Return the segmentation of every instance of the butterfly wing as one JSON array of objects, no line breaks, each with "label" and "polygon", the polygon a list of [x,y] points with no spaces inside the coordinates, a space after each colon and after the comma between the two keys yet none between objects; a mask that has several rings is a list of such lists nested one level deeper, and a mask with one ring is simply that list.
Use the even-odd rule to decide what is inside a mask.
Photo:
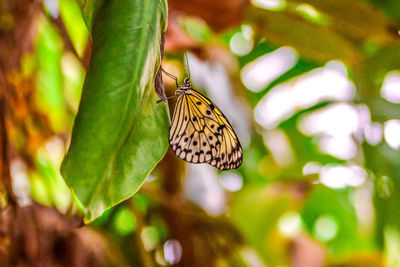
[{"label": "butterfly wing", "polygon": [[207,118],[205,121],[205,126],[209,129],[211,134],[217,138],[216,147],[217,145],[217,155],[208,163],[222,170],[234,169],[240,166],[242,162],[242,149],[238,138],[231,125],[220,109],[207,98],[200,93],[192,89],[192,96],[199,101],[195,102],[196,106],[197,107],[204,112],[201,113]]},{"label": "butterfly wing", "polygon": [[242,161],[242,149],[239,141],[231,125],[221,111],[208,99],[193,89],[188,89],[182,94],[178,95],[169,136],[170,144],[172,148],[178,157],[192,163],[207,163],[221,170],[235,169],[241,165]]}]

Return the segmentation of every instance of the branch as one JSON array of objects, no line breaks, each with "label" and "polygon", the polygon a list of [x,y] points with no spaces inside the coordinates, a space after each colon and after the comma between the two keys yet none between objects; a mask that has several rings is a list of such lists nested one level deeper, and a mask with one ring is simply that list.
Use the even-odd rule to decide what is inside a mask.
[{"label": "branch", "polygon": [[[12,188],[12,181],[10,171],[10,166],[8,148],[8,142],[6,122],[6,109],[7,111],[6,90],[7,86],[5,77],[4,76],[4,71],[0,71],[0,89],[1,87],[0,96],[0,158],[0,192],[4,190],[7,199],[6,200],[10,205],[16,206],[17,203],[15,195]],[[2,199],[0,199],[0,209],[3,206]],[[4,202],[5,206],[8,204]],[[2,69],[0,65],[0,70]]]}]

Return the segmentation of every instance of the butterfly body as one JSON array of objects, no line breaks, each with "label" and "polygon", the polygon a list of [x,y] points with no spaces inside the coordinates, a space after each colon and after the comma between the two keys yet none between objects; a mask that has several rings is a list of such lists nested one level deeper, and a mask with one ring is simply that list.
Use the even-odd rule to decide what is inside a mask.
[{"label": "butterfly body", "polygon": [[169,141],[173,150],[179,158],[192,163],[207,163],[221,170],[225,170],[234,169],[240,166],[242,162],[242,149],[239,141],[231,125],[221,111],[207,98],[197,91],[191,88],[190,80],[187,77],[175,92],[177,99],[175,109],[169,134]]}]

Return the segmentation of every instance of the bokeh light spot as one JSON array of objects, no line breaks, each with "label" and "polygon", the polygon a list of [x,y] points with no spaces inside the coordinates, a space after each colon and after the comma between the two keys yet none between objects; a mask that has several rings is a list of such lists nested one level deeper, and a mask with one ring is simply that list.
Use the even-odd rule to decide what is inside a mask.
[{"label": "bokeh light spot", "polygon": [[117,212],[114,218],[114,228],[118,233],[122,235],[126,235],[131,233],[135,230],[136,226],[136,219],[132,212],[127,208],[123,207],[122,206]]},{"label": "bokeh light spot", "polygon": [[347,136],[353,134],[357,130],[358,120],[358,115],[354,107],[348,104],[344,103],[336,103],[328,106],[317,111],[308,114],[302,118],[299,122],[299,128],[304,134],[309,135],[324,134],[332,136]]},{"label": "bokeh light spot", "polygon": [[250,25],[242,25],[242,30],[233,35],[233,36],[230,41],[230,47],[231,51],[237,55],[242,56],[248,54],[253,48],[254,43],[253,38],[253,31]]},{"label": "bokeh light spot", "polygon": [[301,227],[302,223],[300,215],[296,212],[294,211],[290,211],[281,216],[278,222],[278,228],[280,232],[283,236],[289,237],[293,237],[297,235],[301,230]]},{"label": "bokeh light spot", "polygon": [[314,225],[314,236],[319,240],[325,242],[329,241],[335,238],[337,234],[338,230],[338,224],[335,218],[329,215],[323,215],[325,216],[320,216],[316,221]]},{"label": "bokeh light spot", "polygon": [[356,155],[357,149],[357,145],[353,137],[358,131],[360,126],[359,119],[359,113],[355,107],[346,103],[335,103],[314,112],[307,114],[300,119],[298,124],[300,131],[307,135],[311,136],[314,135],[319,136],[318,141],[319,148],[324,152],[341,159],[351,159]]},{"label": "bokeh light spot", "polygon": [[385,140],[389,146],[393,148],[394,149],[399,149],[400,147],[400,120],[390,120],[384,123],[384,134]]},{"label": "bokeh light spot", "polygon": [[141,239],[142,239],[145,250],[149,251],[154,250],[157,246],[159,242],[159,235],[156,227],[150,226],[146,227],[144,227],[141,233]]},{"label": "bokeh light spot", "polygon": [[243,179],[241,175],[236,172],[229,172],[227,173],[222,173],[219,177],[220,183],[223,188],[229,191],[233,192],[237,191],[241,189],[243,185]]},{"label": "bokeh light spot", "polygon": [[381,124],[377,122],[372,122],[374,123],[369,124],[368,123],[364,129],[364,134],[367,142],[372,145],[376,145],[380,143],[382,139],[383,133],[382,126]]},{"label": "bokeh light spot", "polygon": [[293,48],[289,47],[282,47],[272,52],[258,58],[244,67],[241,73],[241,78],[244,84],[250,91],[257,92],[262,90],[274,80],[293,67],[297,61],[298,57],[297,52]]},{"label": "bokeh light spot", "polygon": [[327,63],[324,68],[318,68],[274,87],[259,101],[254,111],[254,115],[257,122],[264,127],[268,129],[276,127],[281,121],[286,119],[293,115],[296,111],[311,107],[322,101],[332,100],[341,101],[346,101],[350,100],[354,97],[355,91],[354,85],[347,77],[347,71],[345,66],[341,62],[335,61]]},{"label": "bokeh light spot", "polygon": [[295,10],[301,15],[305,18],[310,21],[318,24],[322,24],[326,19],[315,7],[309,4],[305,3],[302,3],[298,5]]},{"label": "bokeh light spot", "polygon": [[18,202],[21,206],[25,206],[30,205],[32,201],[30,195],[30,183],[29,181],[27,165],[25,163],[22,159],[17,158],[12,161],[10,165],[10,170],[13,183],[13,188],[14,192],[17,197]]},{"label": "bokeh light spot", "polygon": [[400,72],[398,71],[393,71],[388,73],[385,77],[382,87],[381,92],[381,96],[390,102],[395,103],[400,103]]},{"label": "bokeh light spot", "polygon": [[58,18],[59,16],[59,1],[57,0],[45,0],[44,2],[45,6],[50,14],[53,18]]},{"label": "bokeh light spot", "polygon": [[319,173],[322,167],[321,163],[317,162],[309,162],[305,164],[303,168],[303,174],[306,175],[314,174]]},{"label": "bokeh light spot", "polygon": [[284,9],[286,6],[286,1],[284,0],[251,0],[252,4],[258,7],[263,8],[269,10],[274,10],[276,11]]},{"label": "bokeh light spot", "polygon": [[320,174],[320,182],[325,185],[332,188],[343,188],[347,186],[359,186],[365,182],[367,174],[364,169],[360,167],[355,165],[349,166],[343,166],[327,165],[322,168]]},{"label": "bokeh light spot", "polygon": [[176,264],[180,261],[182,254],[182,247],[180,243],[176,240],[168,240],[164,245],[164,257],[167,263],[172,264]]},{"label": "bokeh light spot", "polygon": [[355,157],[356,155],[357,149],[357,145],[351,136],[324,136],[318,140],[318,144],[320,149],[324,152],[332,155],[336,157],[336,158],[345,159],[351,159]]}]

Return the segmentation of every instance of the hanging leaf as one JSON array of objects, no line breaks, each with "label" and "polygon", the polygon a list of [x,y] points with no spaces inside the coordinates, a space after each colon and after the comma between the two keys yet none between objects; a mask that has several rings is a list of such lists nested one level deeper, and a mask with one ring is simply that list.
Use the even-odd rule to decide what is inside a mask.
[{"label": "hanging leaf", "polygon": [[87,72],[78,113],[74,125],[70,147],[62,165],[61,172],[67,184],[76,195],[86,209],[85,221],[89,222],[99,216],[107,209],[132,196],[140,187],[148,175],[165,154],[168,144],[168,117],[167,108],[164,103],[156,103],[158,99],[154,91],[154,81],[160,62],[160,50],[161,34],[165,31],[167,20],[167,1],[127,0],[95,1],[80,1],[84,20],[89,29],[93,42],[91,62]]}]

